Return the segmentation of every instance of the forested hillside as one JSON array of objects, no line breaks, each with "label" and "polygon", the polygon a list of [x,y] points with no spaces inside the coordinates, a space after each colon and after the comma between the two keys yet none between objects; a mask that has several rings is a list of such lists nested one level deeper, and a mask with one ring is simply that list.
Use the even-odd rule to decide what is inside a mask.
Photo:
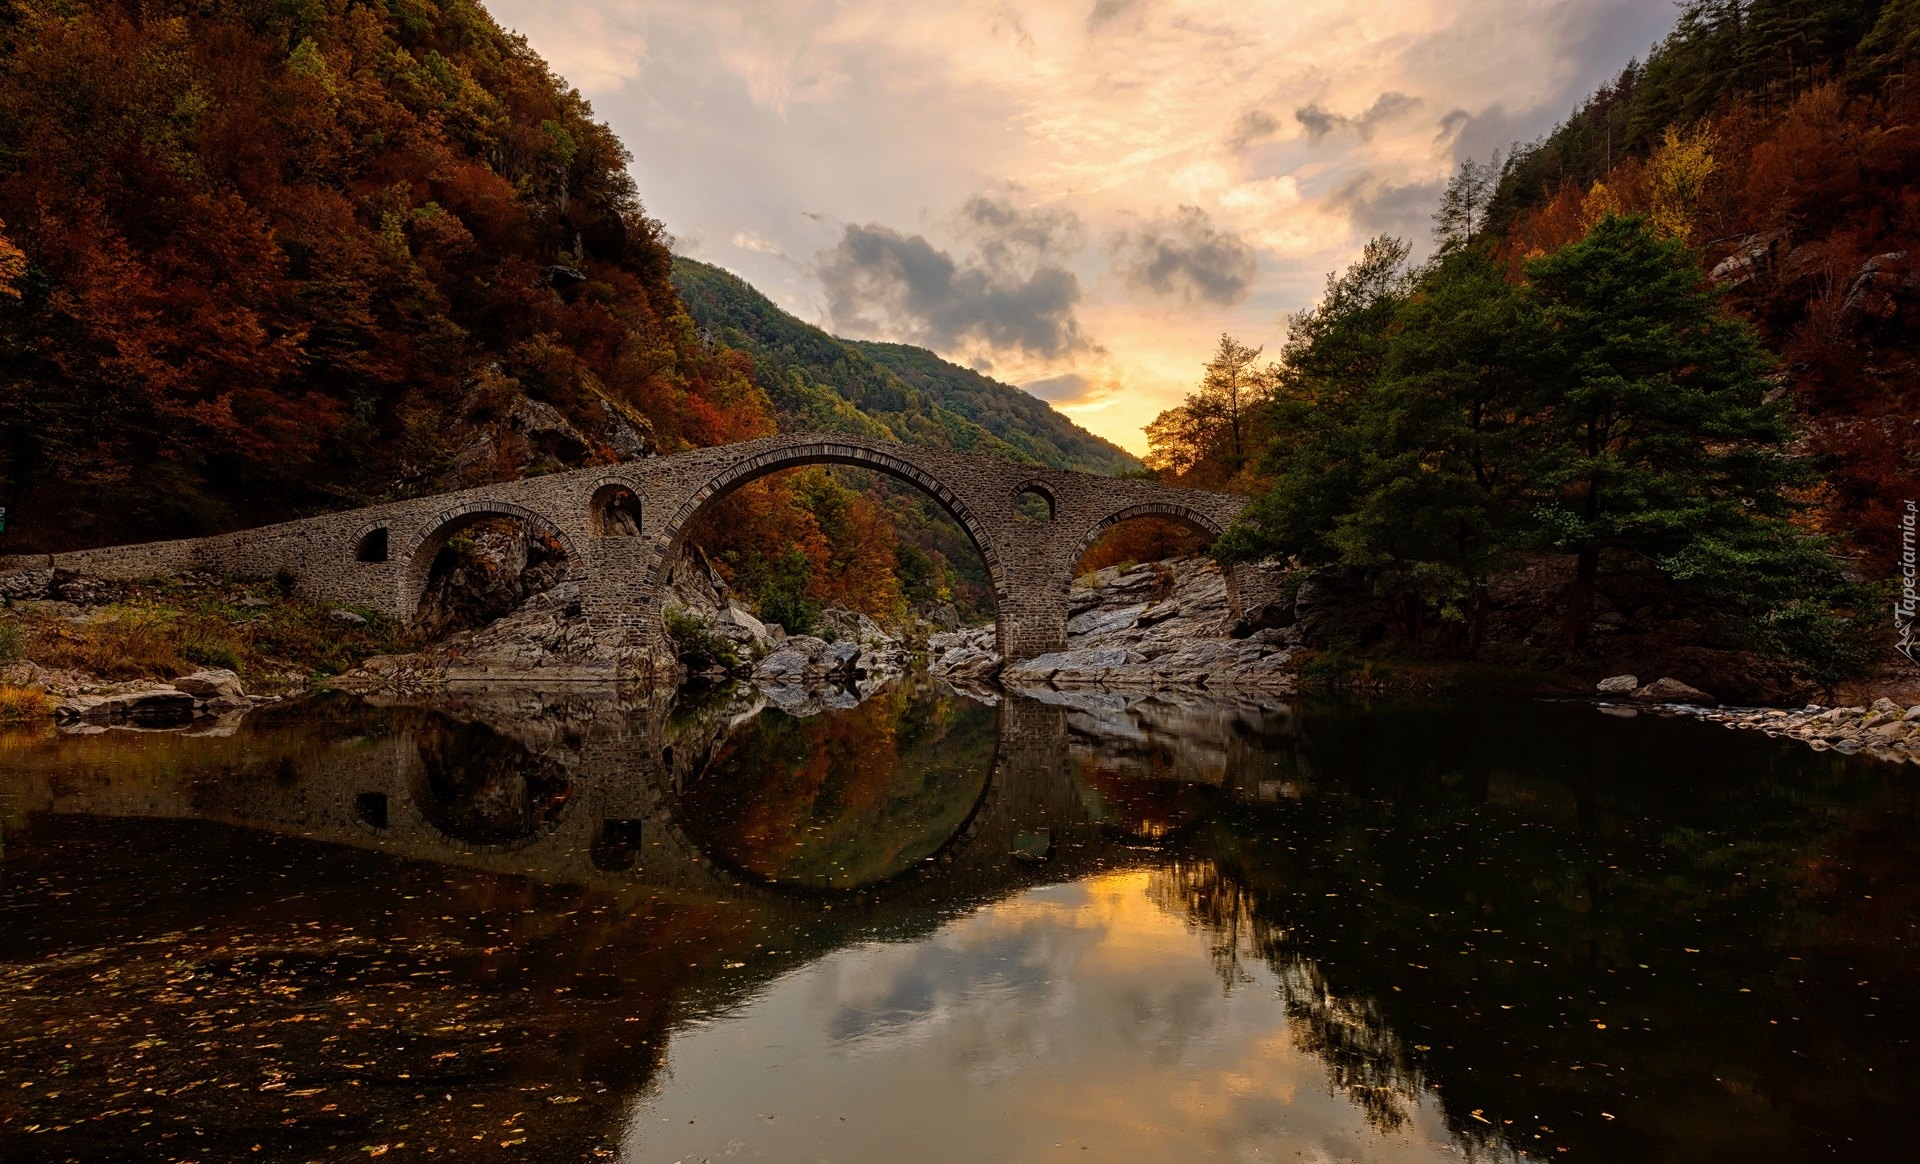
[{"label": "forested hillside", "polygon": [[673,279],[696,322],[718,342],[751,355],[758,380],[766,388],[786,428],[812,427],[890,437],[904,442],[1005,456],[1058,468],[1110,474],[1140,467],[1133,456],[1083,429],[1026,392],[940,359],[935,353],[904,345],[842,340],[787,313],[740,278],[720,268],[684,257],[675,257]]},{"label": "forested hillside", "polygon": [[[1136,463],[1021,392],[910,352],[882,352],[900,371],[787,315],[724,271],[682,261],[683,302],[663,226],[644,212],[623,147],[582,98],[473,0],[10,0],[0,5],[0,502],[9,512],[0,552],[40,551],[228,530],[321,511],[815,426],[1099,472]],[[963,534],[918,493],[822,469],[754,485],[711,514],[699,538],[748,599],[798,629],[829,602],[883,615],[947,601],[985,605],[984,577]]]},{"label": "forested hillside", "polygon": [[1891,661],[1889,609],[1901,510],[1920,469],[1920,400],[1913,393],[1920,319],[1920,82],[1920,4],[1910,0],[1692,0],[1669,38],[1540,142],[1461,167],[1435,214],[1436,253],[1416,264],[1407,240],[1377,238],[1312,309],[1295,316],[1276,359],[1224,337],[1198,391],[1149,426],[1150,464],[1170,479],[1246,489],[1257,501],[1220,549],[1227,558],[1285,557],[1318,569],[1357,606],[1345,627],[1348,647],[1383,637],[1388,648],[1584,670],[1648,667],[1754,700],[1790,699]]},{"label": "forested hillside", "polygon": [[1677,30],[1645,64],[1632,66],[1557,131],[1507,164],[1493,203],[1491,220],[1499,254],[1512,266],[1565,245],[1605,210],[1648,215],[1665,232],[1702,250],[1702,264],[1731,310],[1752,323],[1777,360],[1797,426],[1820,471],[1812,520],[1842,539],[1871,575],[1886,576],[1897,549],[1899,511],[1920,472],[1920,400],[1912,389],[1920,370],[1920,184],[1920,84],[1920,2],[1903,0],[1698,0],[1684,10]]},{"label": "forested hillside", "polygon": [[0,491],[11,514],[6,549],[42,549],[213,530],[582,463],[731,440],[773,430],[773,414],[744,359],[702,343],[673,290],[663,228],[644,213],[618,140],[537,56],[469,0],[325,3],[320,0],[20,0],[0,10],[0,232],[20,254],[0,302]]}]

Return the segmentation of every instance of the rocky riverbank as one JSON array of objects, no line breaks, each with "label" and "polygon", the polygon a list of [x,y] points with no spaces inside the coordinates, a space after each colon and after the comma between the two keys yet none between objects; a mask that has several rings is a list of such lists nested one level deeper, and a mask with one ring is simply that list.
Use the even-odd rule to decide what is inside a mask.
[{"label": "rocky riverbank", "polygon": [[[1867,707],[1824,707],[1816,704],[1792,710],[1768,708],[1721,708],[1682,703],[1662,703],[1654,705],[1658,711],[1688,716],[1734,729],[1760,731],[1772,737],[1798,740],[1817,751],[1833,750],[1845,754],[1862,754],[1889,762],[1920,763],[1920,703],[1906,709],[1884,697]],[[1600,711],[1617,715],[1637,714],[1643,705],[1601,702]]]},{"label": "rocky riverbank", "polygon": [[1303,639],[1298,625],[1260,626],[1257,620],[1236,620],[1229,607],[1225,579],[1218,565],[1208,558],[1186,558],[1165,562],[1108,568],[1075,581],[1069,595],[1068,649],[1008,665],[994,650],[995,629],[992,625],[932,635],[927,643],[933,673],[959,684],[999,683],[1016,688],[1092,689],[1243,690],[1285,693],[1297,688],[1296,652]]}]

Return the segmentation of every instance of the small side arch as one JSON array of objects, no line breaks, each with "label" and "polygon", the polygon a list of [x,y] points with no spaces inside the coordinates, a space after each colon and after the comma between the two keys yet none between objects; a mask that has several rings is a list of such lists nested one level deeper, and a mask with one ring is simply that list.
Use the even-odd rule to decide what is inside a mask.
[{"label": "small side arch", "polygon": [[382,521],[363,526],[351,538],[354,560],[362,564],[384,564],[390,561],[391,541],[391,531],[388,522]]},{"label": "small side arch", "polygon": [[642,486],[623,477],[604,477],[596,482],[588,504],[588,527],[592,537],[641,537],[644,527],[644,512],[641,500]]},{"label": "small side arch", "polygon": [[407,565],[396,599],[396,607],[402,618],[411,618],[427,587],[434,558],[450,538],[462,530],[489,519],[513,518],[556,538],[565,550],[570,566],[577,576],[587,568],[587,560],[576,541],[558,524],[544,514],[514,503],[497,501],[474,501],[444,510],[422,525],[422,533],[415,536],[401,559]]}]

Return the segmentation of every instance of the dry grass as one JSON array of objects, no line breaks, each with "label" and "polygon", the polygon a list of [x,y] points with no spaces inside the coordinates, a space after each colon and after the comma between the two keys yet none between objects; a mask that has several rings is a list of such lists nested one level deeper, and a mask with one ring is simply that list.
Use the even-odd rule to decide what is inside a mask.
[{"label": "dry grass", "polygon": [[54,700],[43,692],[0,683],[0,724],[19,724],[44,720],[52,711]]},{"label": "dry grass", "polygon": [[255,690],[287,686],[284,675],[323,676],[347,670],[368,656],[406,649],[411,645],[397,624],[362,610],[366,625],[344,625],[331,617],[334,606],[285,596],[274,583],[229,583],[201,589],[156,582],[135,588],[124,600],[77,622],[45,606],[0,610],[0,663],[9,655],[51,668],[75,670],[113,680],[166,679],[209,666],[234,670]]},{"label": "dry grass", "polygon": [[169,677],[190,669],[180,651],[177,631],[170,613],[154,608],[114,608],[84,623],[70,623],[59,619],[30,626],[29,657],[46,667],[79,670],[106,678],[123,680],[152,677]]}]

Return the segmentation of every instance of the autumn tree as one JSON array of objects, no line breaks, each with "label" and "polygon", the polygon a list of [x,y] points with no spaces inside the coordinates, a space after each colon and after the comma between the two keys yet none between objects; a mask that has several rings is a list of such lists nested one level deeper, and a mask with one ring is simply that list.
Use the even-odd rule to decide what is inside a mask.
[{"label": "autumn tree", "polygon": [[665,230],[642,207],[621,144],[581,96],[470,0],[409,5],[83,0],[74,4],[13,4],[0,19],[0,219],[33,263],[2,321],[7,396],[0,403],[0,491],[15,502],[9,548],[43,548],[200,532],[489,480],[770,433],[772,412],[747,363],[701,339],[672,288]]},{"label": "autumn tree", "polygon": [[1273,373],[1258,364],[1263,349],[1250,347],[1223,333],[1212,358],[1204,366],[1200,387],[1180,405],[1162,413],[1145,428],[1149,444],[1148,465],[1184,482],[1221,486],[1232,480],[1247,465],[1258,411],[1273,390]]}]

